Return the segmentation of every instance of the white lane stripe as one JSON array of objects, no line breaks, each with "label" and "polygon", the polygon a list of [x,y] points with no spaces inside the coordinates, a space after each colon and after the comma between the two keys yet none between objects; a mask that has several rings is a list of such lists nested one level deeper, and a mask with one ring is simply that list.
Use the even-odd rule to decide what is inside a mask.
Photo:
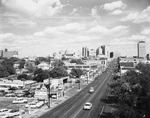
[{"label": "white lane stripe", "polygon": [[59,113],[57,112],[62,111],[60,110],[64,108],[65,106],[66,108],[66,105],[62,107],[57,111],[52,114],[54,114]]},{"label": "white lane stripe", "polygon": [[65,115],[73,109],[76,105],[75,105],[67,111],[64,115]]},{"label": "white lane stripe", "polygon": [[83,97],[83,100],[86,96],[87,98],[88,93]]},{"label": "white lane stripe", "polygon": [[59,112],[60,110],[57,111],[52,114],[55,114]]},{"label": "white lane stripe", "polygon": [[99,97],[99,100],[101,98],[102,94],[102,92]]},{"label": "white lane stripe", "polygon": [[73,118],[75,118],[83,108],[81,108],[76,114]]},{"label": "white lane stripe", "polygon": [[88,117],[94,108],[94,105],[88,114]]},{"label": "white lane stripe", "polygon": [[103,112],[105,107],[103,105],[101,112],[100,111],[100,116],[101,116]]}]

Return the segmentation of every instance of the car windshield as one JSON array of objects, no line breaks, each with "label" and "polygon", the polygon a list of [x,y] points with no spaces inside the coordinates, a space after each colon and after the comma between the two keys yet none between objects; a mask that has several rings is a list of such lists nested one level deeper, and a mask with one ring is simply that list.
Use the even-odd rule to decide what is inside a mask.
[{"label": "car windshield", "polygon": [[87,103],[84,105],[89,106],[90,106],[90,103]]},{"label": "car windshield", "polygon": [[9,112],[13,113],[14,112],[18,112],[20,110],[12,110]]},{"label": "car windshield", "polygon": [[89,88],[93,90],[93,87]]}]

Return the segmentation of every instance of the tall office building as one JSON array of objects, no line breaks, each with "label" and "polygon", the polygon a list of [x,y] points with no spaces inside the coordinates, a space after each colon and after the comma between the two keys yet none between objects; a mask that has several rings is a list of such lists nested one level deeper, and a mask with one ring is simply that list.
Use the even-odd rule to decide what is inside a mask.
[{"label": "tall office building", "polygon": [[101,54],[106,55],[106,49],[105,45],[103,45],[101,46],[102,52],[103,53]]},{"label": "tall office building", "polygon": [[89,57],[89,51],[87,47],[82,47],[82,57]]},{"label": "tall office building", "polygon": [[146,48],[145,41],[139,41],[137,45],[137,48],[138,58],[145,58],[146,56]]},{"label": "tall office building", "polygon": [[101,55],[105,55],[106,51],[105,53],[106,49],[105,51],[105,45],[103,45],[99,47],[96,49],[96,56]]},{"label": "tall office building", "polygon": [[95,59],[96,57],[96,50],[94,49],[90,49],[89,54],[90,59]]}]

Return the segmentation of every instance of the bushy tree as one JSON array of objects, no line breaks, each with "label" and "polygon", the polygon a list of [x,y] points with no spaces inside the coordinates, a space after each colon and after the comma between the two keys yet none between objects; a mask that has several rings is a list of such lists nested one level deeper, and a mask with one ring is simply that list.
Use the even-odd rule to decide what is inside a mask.
[{"label": "bushy tree", "polygon": [[71,63],[82,64],[84,64],[81,59],[73,59],[69,62]]},{"label": "bushy tree", "polygon": [[43,82],[45,80],[43,79],[48,79],[49,77],[49,72],[47,70],[37,69],[36,71],[35,69],[33,81],[34,80],[38,82]]},{"label": "bushy tree", "polygon": [[17,79],[20,80],[31,80],[33,78],[29,75],[25,74],[22,74],[18,75]]},{"label": "bushy tree", "polygon": [[83,74],[83,71],[80,69],[72,69],[70,73],[71,76],[78,78]]},{"label": "bushy tree", "polygon": [[24,68],[25,62],[25,60],[20,60],[19,63],[19,69],[20,69]]},{"label": "bushy tree", "polygon": [[28,61],[28,62],[25,63],[25,66],[27,70],[31,73],[33,73],[36,69],[35,63],[33,62]]},{"label": "bushy tree", "polygon": [[50,77],[57,78],[68,76],[68,74],[67,70],[63,67],[61,66],[62,67],[57,67],[53,68],[50,72]]},{"label": "bushy tree", "polygon": [[135,68],[139,71],[129,71],[122,77],[120,81],[118,81],[119,79],[116,80],[112,82],[109,86],[113,89],[114,89],[114,93],[113,93],[116,97],[118,102],[117,105],[117,110],[115,113],[116,116],[120,118],[141,118],[143,117],[148,118],[150,115],[150,77],[150,64],[145,64],[141,63]]},{"label": "bushy tree", "polygon": [[5,58],[4,59],[1,64],[3,66],[7,69],[8,75],[12,75],[15,74],[15,70],[13,66],[14,64],[13,60]]},{"label": "bushy tree", "polygon": [[55,60],[54,63],[53,61],[51,65],[54,67],[59,67],[64,66],[64,62],[60,60]]},{"label": "bushy tree", "polygon": [[7,77],[9,74],[6,67],[2,66],[1,64],[0,67],[0,77]]}]

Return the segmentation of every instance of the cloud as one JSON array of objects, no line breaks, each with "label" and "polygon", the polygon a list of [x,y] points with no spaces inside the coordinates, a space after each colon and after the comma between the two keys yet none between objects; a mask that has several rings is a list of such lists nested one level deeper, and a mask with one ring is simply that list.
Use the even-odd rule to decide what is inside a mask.
[{"label": "cloud", "polygon": [[115,10],[110,13],[112,15],[119,15],[123,13],[122,10]]},{"label": "cloud", "polygon": [[101,19],[100,18],[99,12],[97,7],[95,5],[95,7],[91,9],[91,16],[97,19]]},{"label": "cloud", "polygon": [[5,12],[0,15],[1,16],[0,21],[1,22],[3,26],[7,26],[5,25],[10,26],[10,25],[13,26],[18,26],[29,27],[33,27],[37,25],[37,23],[31,20],[24,17],[22,17],[18,14],[10,12]]},{"label": "cloud", "polygon": [[125,17],[120,20],[126,22],[127,21],[131,21],[131,22],[139,24],[139,23],[150,22],[150,6],[147,7],[147,8],[140,12],[135,12],[131,13]]},{"label": "cloud", "polygon": [[[98,33],[100,35],[113,35],[111,36],[117,35],[122,35],[128,33],[129,29],[129,26],[120,26],[122,25],[114,27],[110,29],[111,28],[107,28],[103,26],[97,25],[99,26],[92,27],[89,31],[89,33]],[[118,33],[119,31],[119,34]]]},{"label": "cloud", "polygon": [[143,30],[142,29],[141,34],[146,35],[150,35],[150,28],[147,28]]},{"label": "cloud", "polygon": [[64,34],[66,36],[67,34],[67,36],[75,34],[76,35],[79,33],[84,32],[85,28],[86,29],[85,25],[77,23],[69,23],[64,25],[53,27],[48,27],[46,28],[42,31],[34,33],[34,36],[45,37],[51,37],[55,38],[58,37],[62,37]]},{"label": "cloud", "polygon": [[36,17],[51,16],[53,16],[61,12],[61,11],[63,7],[63,6],[59,0],[20,0],[22,1],[18,0],[2,0],[1,2],[3,6],[11,10],[13,10],[17,12],[22,13],[29,15],[33,17],[33,16]]},{"label": "cloud", "polygon": [[142,40],[146,40],[147,37],[143,35],[133,35],[127,39],[131,41],[136,41],[137,42]]},{"label": "cloud", "polygon": [[107,11],[112,11],[116,9],[124,9],[128,6],[121,1],[114,1],[116,2],[108,3],[107,3],[101,6],[101,8],[102,8]]},{"label": "cloud", "polygon": [[75,8],[74,7],[71,13],[70,11],[70,15],[78,15],[77,12],[78,10]]},{"label": "cloud", "polygon": [[65,32],[80,32],[84,30],[85,30],[85,25],[84,24],[74,23],[68,23],[70,24],[65,24],[67,25],[57,27],[58,30]]}]

